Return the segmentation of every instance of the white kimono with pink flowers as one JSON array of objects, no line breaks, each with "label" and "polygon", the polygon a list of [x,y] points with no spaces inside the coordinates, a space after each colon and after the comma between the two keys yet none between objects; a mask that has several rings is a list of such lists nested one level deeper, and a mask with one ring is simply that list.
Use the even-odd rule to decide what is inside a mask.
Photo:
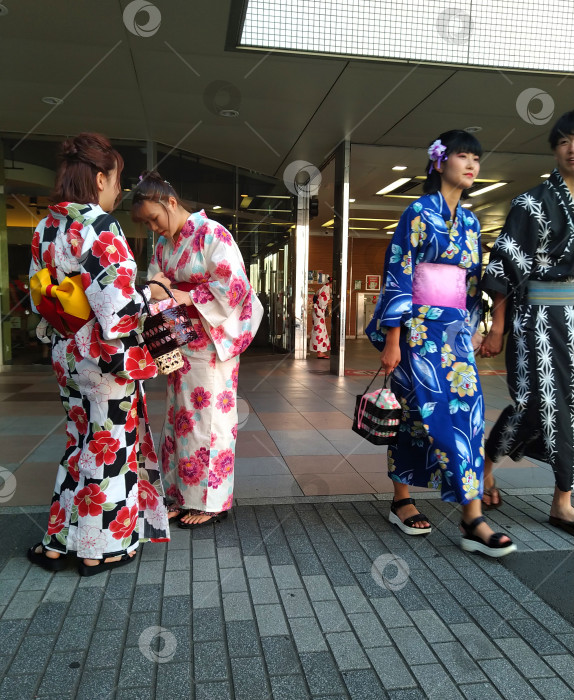
[{"label": "white kimono with pink flowers", "polygon": [[263,309],[248,280],[240,251],[230,233],[221,225],[207,218],[203,210],[190,216],[175,243],[164,237],[160,237],[148,271],[149,278],[161,270],[171,281],[173,287],[189,292],[194,306],[188,307],[198,339],[181,350],[184,357],[184,367],[168,376],[167,413],[161,440],[161,462],[169,497],[183,508],[215,513],[231,508],[233,499],[235,445],[237,437],[237,390],[240,353],[247,348],[256,332],[262,317]]}]

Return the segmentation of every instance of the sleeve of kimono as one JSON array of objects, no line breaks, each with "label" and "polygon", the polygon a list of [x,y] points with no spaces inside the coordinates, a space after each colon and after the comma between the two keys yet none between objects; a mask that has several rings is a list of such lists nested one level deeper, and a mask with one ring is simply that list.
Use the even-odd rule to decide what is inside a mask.
[{"label": "sleeve of kimono", "polygon": [[469,314],[470,329],[472,335],[478,330],[482,315],[482,297],[480,281],[481,275],[481,259],[482,253],[481,244],[480,225],[477,219],[473,216],[471,225],[467,227],[467,244],[470,249],[472,263],[467,272],[466,278],[467,288],[466,306]]},{"label": "sleeve of kimono", "polygon": [[318,299],[317,306],[322,310],[327,309],[330,298],[330,287],[322,287],[318,295]]},{"label": "sleeve of kimono", "polygon": [[157,243],[154,253],[149,264],[147,275],[150,280],[153,276],[162,271],[163,240],[160,238]]},{"label": "sleeve of kimono", "polygon": [[526,292],[527,282],[530,275],[538,241],[538,237],[533,229],[533,223],[529,212],[514,200],[504,226],[495,242],[490,254],[490,258],[482,280],[482,288],[493,297],[499,292],[505,295],[516,293],[521,295]]},{"label": "sleeve of kimono", "polygon": [[[45,220],[42,220],[38,225],[34,233],[32,241],[32,256],[29,273],[30,278],[42,269],[40,257],[40,240],[45,224]],[[52,333],[51,327],[45,319],[41,317],[36,328],[36,336],[43,344],[49,344]],[[32,294],[29,295],[32,313],[40,315],[33,301]]]},{"label": "sleeve of kimono", "polygon": [[375,310],[373,318],[367,327],[366,332],[373,345],[382,350],[384,345],[386,329],[406,324],[410,321],[412,314],[412,295],[413,265],[421,236],[427,225],[422,220],[421,213],[412,204],[402,215],[386,253],[384,271],[384,283]]},{"label": "sleeve of kimono", "polygon": [[250,343],[261,321],[263,310],[260,302],[254,292],[246,275],[242,256],[230,233],[218,223],[209,220],[204,223],[201,231],[197,233],[205,263],[205,278],[190,292],[190,296],[215,346],[218,355],[221,360],[229,359],[243,352]]},{"label": "sleeve of kimono", "polygon": [[[129,336],[135,333],[141,333],[146,314],[143,300],[140,293],[135,290],[136,264],[126,239],[117,221],[110,215],[94,221],[86,230],[81,253],[79,259],[84,289],[91,307],[102,329],[102,337],[108,341]],[[144,293],[149,302],[149,289],[145,289]]]}]

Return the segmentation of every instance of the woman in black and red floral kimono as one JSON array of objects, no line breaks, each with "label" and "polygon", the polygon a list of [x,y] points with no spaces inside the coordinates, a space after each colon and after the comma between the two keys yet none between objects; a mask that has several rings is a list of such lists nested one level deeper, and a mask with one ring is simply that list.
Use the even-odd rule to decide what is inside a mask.
[{"label": "woman in black and red floral kimono", "polygon": [[[79,574],[89,576],[130,562],[142,540],[161,541],[169,540],[166,506],[146,408],[143,380],[156,376],[156,366],[141,338],[143,300],[135,288],[136,265],[126,239],[116,219],[110,215],[120,191],[119,180],[124,161],[105,138],[96,134],[82,134],[64,143],[56,183],[56,205],[50,207],[48,216],[39,223],[32,241],[31,286],[33,303],[43,317],[37,329],[39,339],[52,345],[52,360],[67,418],[67,445],[57,473],[47,531],[41,543],[28,550],[29,561],[53,572],[65,568],[67,554],[74,553],[78,558]],[[64,303],[75,279],[86,312],[76,317]]]}]

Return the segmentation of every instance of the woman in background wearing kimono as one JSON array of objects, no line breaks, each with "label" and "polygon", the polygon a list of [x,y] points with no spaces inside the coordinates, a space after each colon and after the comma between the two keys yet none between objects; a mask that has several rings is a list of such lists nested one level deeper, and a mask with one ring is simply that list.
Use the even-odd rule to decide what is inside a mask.
[{"label": "woman in background wearing kimono", "polygon": [[479,345],[480,295],[478,288],[481,260],[479,221],[460,204],[461,194],[473,184],[480,168],[481,145],[473,136],[461,129],[444,132],[429,148],[428,176],[424,184],[425,195],[411,204],[401,217],[388,249],[385,265],[385,283],[367,332],[372,342],[382,351],[381,364],[386,374],[392,374],[391,387],[404,407],[397,444],[388,448],[389,477],[394,481],[394,495],[389,520],[408,535],[429,534],[431,525],[409,496],[409,485],[441,489],[442,500],[462,504],[461,545],[464,550],[501,558],[517,548],[506,535],[492,531],[482,515],[481,504],[483,464],[484,408],[473,349]]},{"label": "woman in background wearing kimono", "polygon": [[548,462],[554,471],[556,486],[550,510],[550,524],[574,535],[574,509],[571,501],[574,473],[574,181],[574,111],[563,115],[553,127],[549,140],[558,165],[548,179],[514,200],[504,227],[492,249],[484,280],[484,287],[494,298],[492,327],[480,352],[485,357],[492,357],[502,352],[504,332],[509,330],[506,354],[508,388],[513,402],[501,413],[486,442],[485,485],[490,485],[488,507],[500,507],[501,499],[492,474],[493,463],[507,455],[517,462],[525,456]]},{"label": "woman in background wearing kimono", "polygon": [[[142,379],[156,376],[157,369],[141,338],[143,301],[134,287],[136,264],[118,221],[110,215],[119,194],[123,160],[102,135],[85,133],[63,143],[54,194],[56,204],[49,208],[49,215],[38,224],[32,240],[31,286],[33,302],[45,315],[36,329],[39,339],[52,345],[52,362],[67,415],[67,446],[58,470],[46,534],[41,543],[28,550],[29,561],[53,572],[66,567],[65,554],[76,553],[80,575],[89,576],[130,562],[142,540],[165,541],[169,539],[168,520],[155,450],[148,420]],[[62,313],[63,308],[53,301],[62,286],[63,298],[75,279],[81,279],[80,299],[88,302],[80,318]],[[147,299],[156,292],[144,289]]]},{"label": "woman in background wearing kimono", "polygon": [[171,185],[156,172],[145,171],[134,191],[132,217],[160,235],[148,272],[150,277],[160,272],[165,275],[165,283],[170,286],[177,302],[186,305],[199,338],[181,350],[186,365],[168,376],[167,414],[161,438],[160,453],[164,477],[169,486],[166,492],[173,502],[170,510],[180,527],[187,529],[223,520],[232,506],[233,497],[235,447],[237,436],[237,396],[239,356],[251,343],[262,317],[262,307],[248,280],[239,248],[228,231],[201,211],[192,214],[185,209]]},{"label": "woman in background wearing kimono", "polygon": [[332,278],[328,277],[327,283],[321,287],[313,299],[312,322],[312,327],[310,343],[312,350],[317,352],[317,359],[328,359],[331,345],[329,336],[326,325],[326,316],[329,304],[331,300],[331,284]]}]

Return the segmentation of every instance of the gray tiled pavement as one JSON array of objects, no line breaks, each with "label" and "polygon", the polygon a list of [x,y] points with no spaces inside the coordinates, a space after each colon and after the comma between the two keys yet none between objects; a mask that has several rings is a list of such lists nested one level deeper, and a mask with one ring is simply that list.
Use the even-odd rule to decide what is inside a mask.
[{"label": "gray tiled pavement", "polygon": [[[279,699],[314,698],[391,699],[438,698],[574,698],[574,626],[537,596],[501,563],[463,553],[457,546],[456,510],[436,499],[427,499],[423,506],[436,528],[427,539],[404,538],[387,523],[388,502],[372,495],[369,500],[338,500],[277,505],[237,505],[227,522],[192,533],[175,530],[170,544],[146,544],[134,564],[92,579],[80,579],[72,567],[54,575],[30,566],[20,555],[10,557],[1,572],[0,662],[4,675],[0,689],[1,700],[32,698],[108,698]],[[543,537],[530,536],[551,531],[545,521],[546,497],[507,495],[508,508],[500,517],[514,537],[530,534],[519,546],[528,557],[528,547],[549,548]],[[25,514],[4,515],[0,519],[16,528],[15,538],[28,536]],[[572,542],[563,537],[565,559],[573,552]]]}]

